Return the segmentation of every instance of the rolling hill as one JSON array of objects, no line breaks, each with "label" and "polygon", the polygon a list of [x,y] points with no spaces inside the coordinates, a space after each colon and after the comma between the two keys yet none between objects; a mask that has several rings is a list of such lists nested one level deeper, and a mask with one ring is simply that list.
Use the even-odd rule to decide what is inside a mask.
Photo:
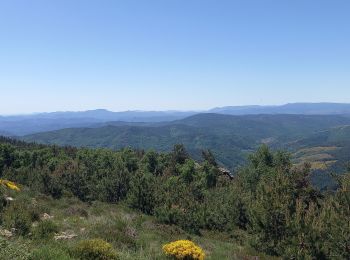
[{"label": "rolling hill", "polygon": [[350,161],[350,125],[335,127],[312,134],[307,137],[297,141],[289,144],[291,149],[298,152],[295,154],[299,161],[308,161],[318,165],[319,169],[323,169],[326,165],[328,169],[330,169],[336,172],[339,171],[344,170],[346,162]]},{"label": "rolling hill", "polygon": [[332,128],[350,124],[350,118],[345,116],[315,115],[256,115],[238,116],[215,114],[198,114],[187,118],[166,123],[144,124],[129,124],[125,122],[111,122],[101,127],[81,128],[72,128],[24,136],[22,139],[26,141],[34,141],[39,143],[90,147],[94,148],[99,147],[118,149],[125,147],[130,147],[140,149],[154,149],[158,151],[170,151],[175,143],[183,143],[187,149],[196,159],[200,159],[201,149],[211,149],[221,163],[232,170],[243,163],[248,153],[256,149],[260,144],[265,143],[277,148],[290,148],[289,143],[294,142],[293,148],[298,149],[303,148],[295,143],[306,138],[311,138],[315,133]]}]

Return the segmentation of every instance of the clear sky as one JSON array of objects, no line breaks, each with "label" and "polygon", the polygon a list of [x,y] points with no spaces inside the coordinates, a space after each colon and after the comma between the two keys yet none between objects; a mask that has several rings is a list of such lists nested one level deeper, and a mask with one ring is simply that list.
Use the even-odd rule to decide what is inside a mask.
[{"label": "clear sky", "polygon": [[28,113],[32,112],[105,108],[116,111],[140,109],[151,110],[178,109],[182,110],[199,109],[228,105],[265,104],[276,104],[311,101],[350,102],[350,0],[344,0],[145,0],[29,0],[0,0],[0,114]]}]

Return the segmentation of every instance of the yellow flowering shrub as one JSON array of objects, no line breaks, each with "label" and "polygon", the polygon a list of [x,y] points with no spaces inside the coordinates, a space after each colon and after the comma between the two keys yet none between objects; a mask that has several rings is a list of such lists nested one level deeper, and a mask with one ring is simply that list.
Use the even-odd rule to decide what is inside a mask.
[{"label": "yellow flowering shrub", "polygon": [[0,185],[2,185],[16,191],[20,191],[20,188],[13,182],[6,180],[4,180],[0,179]]},{"label": "yellow flowering shrub", "polygon": [[191,241],[187,240],[180,240],[167,244],[163,245],[163,250],[167,256],[171,256],[175,258],[175,259],[194,260],[202,260],[205,258],[205,254],[203,250],[201,248]]}]

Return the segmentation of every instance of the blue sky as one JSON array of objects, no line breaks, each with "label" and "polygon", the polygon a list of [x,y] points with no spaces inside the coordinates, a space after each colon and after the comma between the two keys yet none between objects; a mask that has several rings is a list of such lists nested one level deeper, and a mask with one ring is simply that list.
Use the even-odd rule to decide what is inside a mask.
[{"label": "blue sky", "polygon": [[200,109],[228,105],[265,104],[281,104],[289,102],[350,102],[350,0],[242,0],[238,1],[212,0],[109,0],[55,0],[2,0],[0,4],[0,114],[9,114],[64,110],[79,110],[105,108],[115,111],[141,109],[150,110],[178,109],[183,110]]}]

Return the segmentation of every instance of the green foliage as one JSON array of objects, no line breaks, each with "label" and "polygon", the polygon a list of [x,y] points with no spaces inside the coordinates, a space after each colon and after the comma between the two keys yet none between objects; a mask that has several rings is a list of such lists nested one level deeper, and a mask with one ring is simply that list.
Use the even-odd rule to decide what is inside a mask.
[{"label": "green foliage", "polygon": [[216,186],[218,181],[219,171],[217,167],[211,164],[207,161],[203,163],[203,169],[204,181],[207,188],[212,188]]},{"label": "green foliage", "polygon": [[247,218],[246,205],[244,205],[243,200],[240,196],[237,196],[237,194],[242,194],[238,187],[234,186],[229,186],[227,187],[222,187],[216,190],[211,190],[210,192],[206,193],[204,207],[205,224],[205,228],[212,230],[227,231],[231,231],[235,229],[240,228],[244,229],[247,224]]},{"label": "green foliage", "polygon": [[30,254],[29,259],[30,260],[53,260],[51,259],[60,260],[72,260],[75,258],[72,258],[66,250],[57,246],[48,245],[44,245],[36,249]]},{"label": "green foliage", "polygon": [[[238,170],[233,179],[223,175],[212,153],[208,151],[203,153],[204,160],[200,162],[191,159],[183,146],[177,144],[171,153],[162,153],[138,151],[126,149],[120,151],[60,148],[53,146],[7,144],[2,149],[6,151],[1,159],[3,166],[2,174],[7,178],[19,183],[32,190],[46,194],[44,198],[54,204],[63,194],[72,197],[71,204],[79,204],[77,198],[92,205],[94,200],[109,203],[121,203],[148,215],[154,215],[160,224],[176,225],[178,229],[194,234],[203,234],[207,232],[218,231],[229,239],[235,239],[259,252],[278,257],[300,259],[327,259],[333,257],[344,259],[349,258],[350,229],[349,218],[350,199],[349,194],[350,186],[349,175],[343,175],[338,181],[337,190],[320,192],[310,184],[310,166],[306,164],[294,166],[289,154],[285,152],[274,152],[264,145],[250,156],[248,164]],[[98,211],[102,216],[96,224],[92,224],[90,231],[80,231],[83,238],[100,238],[122,250],[134,250],[138,245],[137,241],[139,234],[123,218],[114,216],[105,217],[103,212]],[[8,229],[15,228],[18,235],[28,235],[33,221],[38,221],[40,215],[44,210],[37,201],[30,198],[24,193],[18,193],[13,201],[7,203],[3,192],[1,219],[3,227]],[[90,219],[86,208],[73,210],[74,205],[67,204],[64,208],[68,221],[74,221],[75,225],[80,225]],[[42,221],[33,230],[33,238],[46,239],[52,237],[53,233],[58,231],[57,227],[52,221]],[[79,248],[88,247],[85,256],[82,249],[77,257],[98,257],[100,250],[113,250],[100,242],[82,242]],[[50,255],[50,249],[44,249],[36,254]],[[63,226],[70,226],[64,221]]]},{"label": "green foliage", "polygon": [[0,144],[0,177],[2,177],[3,172],[4,168],[9,167],[14,161],[14,147],[8,144]]},{"label": "green foliage", "polygon": [[154,209],[155,203],[155,194],[156,184],[155,177],[150,173],[144,173],[139,171],[132,177],[130,187],[128,194],[128,203],[131,207],[139,210],[147,214],[152,214]]},{"label": "green foliage", "polygon": [[143,157],[141,162],[145,169],[144,170],[151,173],[155,175],[157,175],[161,174],[162,169],[162,165],[161,165],[159,156],[158,155],[155,151],[151,150],[152,151],[148,151]]},{"label": "green foliage", "polygon": [[171,156],[172,154],[172,161],[175,165],[177,163],[181,164],[184,164],[185,162],[189,157],[189,155],[186,150],[184,146],[184,145],[177,144],[174,146]]},{"label": "green foliage", "polygon": [[12,259],[21,260],[27,260],[29,256],[30,249],[29,245],[25,242],[21,240],[16,242],[9,241],[5,239],[0,236],[0,259],[5,260],[14,260]]},{"label": "green foliage", "polygon": [[101,239],[94,239],[90,240],[86,240],[80,241],[77,245],[75,249],[75,254],[77,258],[84,260],[111,260],[118,259],[118,257],[117,252],[113,249],[112,245],[108,243]]},{"label": "green foliage", "polygon": [[201,202],[204,200],[203,187],[194,182],[189,185],[178,176],[174,176],[164,181],[163,185],[160,185],[157,196],[158,200],[155,209],[155,215],[159,221],[168,224],[177,224],[186,230],[194,233],[198,233],[203,224],[204,217]]},{"label": "green foliage", "polygon": [[44,220],[42,221],[41,221],[34,227],[33,232],[32,231],[34,237],[37,239],[49,239],[53,237],[55,233],[56,233],[60,230],[59,229],[58,225],[51,220]]},{"label": "green foliage", "polygon": [[6,199],[5,198],[4,189],[5,188],[0,185],[0,217],[1,215],[1,214],[7,203]]},{"label": "green foliage", "polygon": [[195,164],[193,160],[186,159],[184,163],[180,167],[180,171],[179,169],[180,175],[184,182],[188,184],[192,182],[194,178],[195,172],[196,174],[195,168]]},{"label": "green foliage", "polygon": [[335,196],[330,197],[324,202],[324,206],[320,214],[321,218],[321,223],[324,230],[322,236],[326,241],[323,247],[323,249],[328,256],[332,256],[345,259],[350,259],[350,191],[350,174],[348,173],[339,178],[339,188],[334,195]]},{"label": "green foliage", "polygon": [[2,217],[3,223],[4,226],[9,229],[14,228],[16,232],[16,234],[21,235],[26,235],[30,232],[32,221],[31,215],[29,210],[28,209],[27,205],[20,201],[14,201],[16,202],[10,204],[5,210],[3,213]]},{"label": "green foliage", "polygon": [[219,165],[217,164],[214,154],[210,151],[212,150],[203,150],[202,152],[202,156],[203,160],[207,162],[211,165],[215,166]]},{"label": "green foliage", "polygon": [[[64,129],[52,132],[44,132],[24,137],[28,141],[34,141],[42,143],[86,147],[118,149],[129,147],[136,149],[154,149],[158,151],[171,151],[175,143],[182,144],[188,149],[188,153],[197,160],[201,158],[203,150],[210,149],[215,156],[217,163],[223,164],[231,170],[246,163],[246,158],[249,152],[255,150],[258,144],[264,141],[273,146],[299,149],[308,146],[333,145],[338,142],[340,147],[348,147],[337,154],[337,158],[342,158],[334,165],[338,172],[343,171],[339,168],[348,158],[344,155],[348,154],[350,143],[349,145],[350,128],[343,127],[334,130],[335,127],[350,125],[349,117],[330,115],[319,116],[293,115],[259,115],[237,116],[214,114],[200,114],[185,119],[159,124],[145,124],[135,125],[128,123],[124,125],[117,124],[113,126],[109,125],[98,128],[76,128]],[[329,133],[322,134],[324,129],[331,129]]]}]

